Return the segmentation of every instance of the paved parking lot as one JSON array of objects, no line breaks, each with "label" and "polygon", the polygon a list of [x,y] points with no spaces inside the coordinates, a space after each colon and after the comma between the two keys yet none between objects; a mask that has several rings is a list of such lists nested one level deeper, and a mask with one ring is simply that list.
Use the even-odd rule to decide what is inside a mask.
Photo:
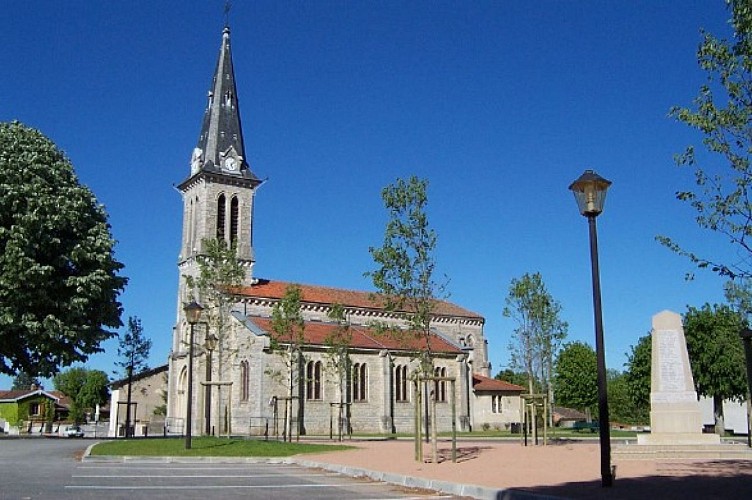
[{"label": "paved parking lot", "polygon": [[310,469],[288,464],[238,464],[139,462],[81,462],[78,458],[92,441],[82,440],[33,438],[29,439],[0,439],[0,499],[87,499],[100,498],[133,500],[161,498],[202,499],[210,498],[277,499],[369,499],[448,498],[445,496],[427,494],[373,481],[348,477],[321,470]]}]

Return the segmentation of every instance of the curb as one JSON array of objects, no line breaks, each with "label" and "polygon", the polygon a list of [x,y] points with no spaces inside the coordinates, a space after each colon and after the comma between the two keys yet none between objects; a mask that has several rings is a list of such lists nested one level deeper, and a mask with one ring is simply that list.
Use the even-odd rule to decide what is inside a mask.
[{"label": "curb", "polygon": [[232,463],[292,464],[308,468],[321,469],[351,477],[360,478],[368,478],[372,480],[409,488],[425,489],[462,497],[469,497],[479,500],[561,500],[562,497],[536,494],[514,489],[500,489],[468,484],[455,483],[447,481],[405,475],[336,464],[307,460],[303,458],[293,457],[179,457],[163,456],[159,457],[143,456],[90,456],[90,451],[96,443],[92,443],[86,450],[81,460],[86,462],[99,463]]}]

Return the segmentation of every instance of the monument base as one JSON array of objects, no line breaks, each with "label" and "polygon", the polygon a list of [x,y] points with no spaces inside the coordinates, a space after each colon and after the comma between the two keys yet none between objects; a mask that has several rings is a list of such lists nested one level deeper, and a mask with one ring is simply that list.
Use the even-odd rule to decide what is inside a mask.
[{"label": "monument base", "polygon": [[637,435],[637,445],[652,445],[669,446],[678,445],[682,446],[687,445],[709,445],[720,444],[720,436],[716,434],[688,433],[681,432],[658,432],[660,433],[642,434]]}]

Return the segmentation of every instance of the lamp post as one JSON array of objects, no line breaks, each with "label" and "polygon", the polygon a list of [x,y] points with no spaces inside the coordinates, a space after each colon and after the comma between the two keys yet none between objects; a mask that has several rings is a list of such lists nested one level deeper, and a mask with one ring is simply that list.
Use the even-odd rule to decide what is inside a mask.
[{"label": "lamp post", "polygon": [[748,388],[747,401],[747,416],[748,438],[748,447],[752,447],[752,384],[752,330],[745,328],[739,333],[744,345]]},{"label": "lamp post", "polygon": [[211,393],[212,385],[211,387],[212,373],[212,354],[217,345],[218,339],[213,333],[206,335],[204,346],[207,353],[206,376],[206,391],[205,414],[205,435],[211,435]]},{"label": "lamp post", "polygon": [[194,332],[195,324],[199,322],[203,308],[198,302],[193,301],[184,307],[184,311],[186,319],[190,326],[189,342],[188,361],[187,399],[186,422],[185,449],[191,449],[192,429],[192,393],[193,371],[193,354]]},{"label": "lamp post", "polygon": [[607,391],[607,387],[601,301],[596,222],[596,217],[602,212],[607,189],[612,183],[591,170],[587,170],[568,187],[574,194],[580,213],[588,219],[589,229],[593,296],[597,362],[597,376],[600,450],[601,454],[601,469],[602,487],[612,487],[613,479],[610,462],[610,430]]}]

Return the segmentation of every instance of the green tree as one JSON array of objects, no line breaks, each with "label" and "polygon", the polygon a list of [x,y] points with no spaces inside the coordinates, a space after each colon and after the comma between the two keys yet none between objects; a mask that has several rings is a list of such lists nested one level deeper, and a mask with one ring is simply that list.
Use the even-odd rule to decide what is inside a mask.
[{"label": "green tree", "polygon": [[72,402],[69,412],[69,418],[77,423],[84,420],[85,411],[94,409],[98,404],[103,405],[107,403],[109,396],[109,381],[106,373],[100,370],[91,370],[83,368],[72,368],[56,375],[53,380],[55,389],[62,392],[70,398]]},{"label": "green tree", "polygon": [[[500,380],[524,387],[528,384],[528,376],[526,373],[512,370],[511,368],[506,368],[506,369],[499,371],[494,378],[497,380]],[[539,390],[537,386],[537,380],[536,385],[535,391]]]},{"label": "green tree", "polygon": [[743,400],[747,392],[744,351],[738,334],[746,325],[740,316],[727,305],[712,305],[706,304],[700,309],[689,307],[683,318],[686,341],[693,376],[698,394],[713,398],[715,413],[716,432],[722,435],[725,431],[723,409],[723,399]]},{"label": "green tree", "polygon": [[553,383],[557,396],[557,405],[578,409],[582,411],[589,410],[594,414],[598,401],[597,378],[597,360],[595,351],[592,347],[582,342],[577,341],[565,344],[556,360]]},{"label": "green tree", "polygon": [[634,412],[636,423],[647,423],[649,420],[650,402],[651,382],[652,338],[649,332],[647,335],[640,337],[636,345],[630,347],[630,351],[627,355],[626,370],[624,375],[627,388],[627,392]]},{"label": "green tree", "polygon": [[702,228],[717,233],[730,242],[739,258],[731,261],[695,254],[668,237],[659,235],[658,241],[677,253],[686,257],[700,268],[706,268],[731,279],[752,277],[752,270],[749,266],[752,249],[748,238],[752,231],[752,207],[749,190],[752,185],[752,170],[750,166],[750,153],[752,149],[752,73],[752,7],[749,0],[726,0],[731,12],[732,40],[725,40],[705,32],[697,54],[699,65],[706,74],[707,82],[702,85],[692,107],[673,107],[670,112],[671,116],[703,134],[703,147],[729,168],[713,167],[710,163],[701,168],[694,146],[690,146],[681,154],[676,156],[676,163],[680,166],[693,167],[697,191],[681,191],[676,193],[677,199],[690,204],[696,213],[695,221]]},{"label": "green tree", "polygon": [[[283,298],[273,306],[271,322],[272,334],[270,339],[271,349],[284,358],[288,370],[286,383],[287,389],[285,433],[288,440],[292,438],[293,399],[296,395],[296,387],[299,396],[303,386],[300,383],[300,374],[303,370],[304,358],[302,349],[305,344],[305,323],[302,313],[302,289],[296,285],[288,285]],[[302,421],[298,418],[298,435],[302,428]],[[298,397],[298,404],[297,413],[300,414],[301,397]]]},{"label": "green tree", "polygon": [[24,371],[45,377],[53,375],[63,366],[86,361],[91,354],[102,351],[101,342],[116,335],[105,328],[120,328],[121,304],[117,299],[128,281],[117,274],[124,266],[114,259],[114,245],[105,211],[89,189],[79,183],[71,163],[53,143],[39,132],[16,122],[0,124],[0,372],[9,375]]},{"label": "green tree", "polygon": [[515,319],[518,325],[513,334],[509,344],[512,367],[525,372],[528,377],[528,389],[532,394],[535,379],[541,382],[543,390],[551,395],[554,361],[567,334],[568,324],[560,319],[561,306],[547,290],[540,273],[525,274],[520,278],[512,279],[502,315]]},{"label": "green tree", "polygon": [[[343,428],[343,408],[348,401],[344,400],[347,394],[347,385],[350,374],[350,368],[351,364],[350,355],[350,349],[352,342],[352,333],[345,309],[341,304],[334,303],[328,313],[328,317],[337,323],[337,327],[333,330],[325,337],[324,342],[327,347],[328,366],[330,370],[334,375],[339,394],[338,411],[338,433],[341,439]],[[347,415],[349,422],[349,409]]]},{"label": "green tree", "polygon": [[611,422],[618,422],[628,424],[646,423],[639,418],[635,411],[635,408],[630,397],[625,373],[610,368],[607,372],[608,401],[609,411]]},{"label": "green tree", "polygon": [[132,316],[128,318],[128,325],[126,333],[120,337],[118,352],[119,359],[115,364],[124,370],[120,373],[127,377],[127,389],[126,412],[125,429],[126,437],[130,437],[131,433],[131,413],[132,391],[132,382],[134,373],[139,373],[148,369],[148,357],[152,345],[152,341],[144,336],[141,321],[138,317]]},{"label": "green tree", "polygon": [[[242,285],[246,274],[246,269],[238,259],[235,243],[228,245],[223,239],[204,239],[201,246],[203,253],[197,256],[198,272],[196,276],[188,275],[184,276],[188,288],[192,290],[196,299],[204,307],[201,323],[205,323],[205,336],[209,336],[213,332],[217,339],[215,355],[217,361],[215,367],[221,378],[227,376],[224,372],[229,357],[237,351],[229,349],[226,340],[231,322],[230,314],[235,302],[234,292]],[[221,401],[223,388],[220,384],[217,388],[217,401]],[[222,427],[221,432],[227,432],[228,421],[224,419],[221,423]]]},{"label": "green tree", "polygon": [[[435,277],[436,264],[433,256],[437,241],[436,233],[430,226],[427,213],[428,195],[428,181],[412,175],[407,181],[400,179],[382,190],[382,198],[389,215],[382,246],[368,248],[378,269],[367,273],[383,300],[386,311],[399,314],[411,327],[406,331],[390,328],[385,329],[402,338],[407,344],[418,345],[417,354],[420,360],[420,377],[433,377],[433,357],[430,326],[437,299],[446,297],[446,280],[438,282]],[[437,436],[433,431],[432,441],[433,455],[437,455]],[[427,430],[429,418],[427,406],[422,418]],[[431,426],[434,432],[437,426]]]},{"label": "green tree", "polygon": [[16,376],[13,381],[12,385],[11,390],[30,390],[32,386],[41,387],[40,380],[36,377],[31,375],[24,371],[20,371]]}]

